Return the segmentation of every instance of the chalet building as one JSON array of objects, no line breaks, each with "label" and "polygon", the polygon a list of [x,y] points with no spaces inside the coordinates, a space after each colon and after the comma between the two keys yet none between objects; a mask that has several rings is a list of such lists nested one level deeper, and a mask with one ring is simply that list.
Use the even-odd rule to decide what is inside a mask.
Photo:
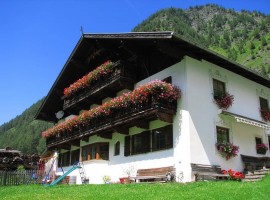
[{"label": "chalet building", "polygon": [[[159,168],[172,166],[175,170],[175,181],[189,182],[194,180],[191,163],[213,165],[219,165],[224,170],[233,169],[238,171],[251,170],[264,166],[254,165],[257,159],[263,159],[268,160],[270,154],[268,150],[270,138],[269,133],[269,120],[270,80],[224,57],[177,36],[170,32],[135,32],[133,33],[107,34],[83,34],[67,61],[36,115],[37,119],[54,122],[55,126],[43,132],[48,150],[55,150],[59,151],[58,164],[66,171],[78,160],[83,161],[86,176],[90,183],[102,183],[103,176],[110,176],[111,180],[116,182],[122,177],[136,175],[136,171],[142,169]],[[71,176],[77,176],[77,183],[81,183],[78,173],[75,169]],[[223,148],[231,144],[233,151],[229,152]],[[62,173],[58,167],[58,174]]]}]

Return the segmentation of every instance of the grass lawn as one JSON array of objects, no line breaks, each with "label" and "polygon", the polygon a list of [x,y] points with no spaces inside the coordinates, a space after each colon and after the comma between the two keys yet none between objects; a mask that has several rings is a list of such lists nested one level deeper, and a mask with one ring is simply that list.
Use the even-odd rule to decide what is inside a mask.
[{"label": "grass lawn", "polygon": [[111,199],[122,199],[127,200],[132,199],[156,199],[160,200],[184,199],[182,200],[191,199],[205,199],[209,200],[213,199],[217,200],[222,199],[231,199],[235,200],[239,199],[250,200],[270,200],[270,174],[265,179],[259,182],[251,183],[229,181],[217,182],[201,182],[182,184],[177,183],[155,184],[121,184],[87,185],[58,185],[53,187],[47,188],[40,185],[4,186],[0,186],[0,200],[9,200],[13,199],[20,200],[40,200],[38,199],[48,200],[91,199],[100,199],[104,200]]}]

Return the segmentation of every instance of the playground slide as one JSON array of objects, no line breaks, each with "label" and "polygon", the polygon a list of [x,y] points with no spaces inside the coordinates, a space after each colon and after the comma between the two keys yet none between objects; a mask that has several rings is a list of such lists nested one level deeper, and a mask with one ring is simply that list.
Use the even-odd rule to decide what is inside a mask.
[{"label": "playground slide", "polygon": [[74,166],[65,173],[54,181],[49,185],[47,186],[54,186],[55,185],[63,179],[69,174],[73,171],[78,168],[82,168],[81,167],[80,165],[72,165]]}]

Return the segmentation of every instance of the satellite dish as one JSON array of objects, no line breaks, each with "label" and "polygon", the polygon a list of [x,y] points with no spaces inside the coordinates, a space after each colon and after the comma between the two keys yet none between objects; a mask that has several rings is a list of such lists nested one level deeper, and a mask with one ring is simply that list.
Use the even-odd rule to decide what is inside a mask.
[{"label": "satellite dish", "polygon": [[64,111],[61,110],[56,113],[55,114],[57,119],[61,119],[64,115]]}]

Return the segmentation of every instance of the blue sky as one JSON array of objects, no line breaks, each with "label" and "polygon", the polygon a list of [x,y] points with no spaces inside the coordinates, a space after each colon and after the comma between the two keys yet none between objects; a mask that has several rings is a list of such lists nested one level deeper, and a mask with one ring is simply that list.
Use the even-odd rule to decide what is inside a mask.
[{"label": "blue sky", "polygon": [[47,95],[47,94],[81,35],[80,28],[82,26],[85,33],[97,33],[130,32],[135,26],[155,12],[161,9],[166,8],[173,7],[185,9],[191,6],[202,5],[209,3],[215,3],[226,8],[234,8],[237,12],[243,9],[248,10],[257,10],[270,15],[270,5],[268,0],[258,0],[254,1],[240,0],[225,0],[217,1],[191,0],[187,1],[173,0],[42,0],[0,0],[0,89],[1,93],[0,104],[0,125],[20,114],[38,100]]}]

